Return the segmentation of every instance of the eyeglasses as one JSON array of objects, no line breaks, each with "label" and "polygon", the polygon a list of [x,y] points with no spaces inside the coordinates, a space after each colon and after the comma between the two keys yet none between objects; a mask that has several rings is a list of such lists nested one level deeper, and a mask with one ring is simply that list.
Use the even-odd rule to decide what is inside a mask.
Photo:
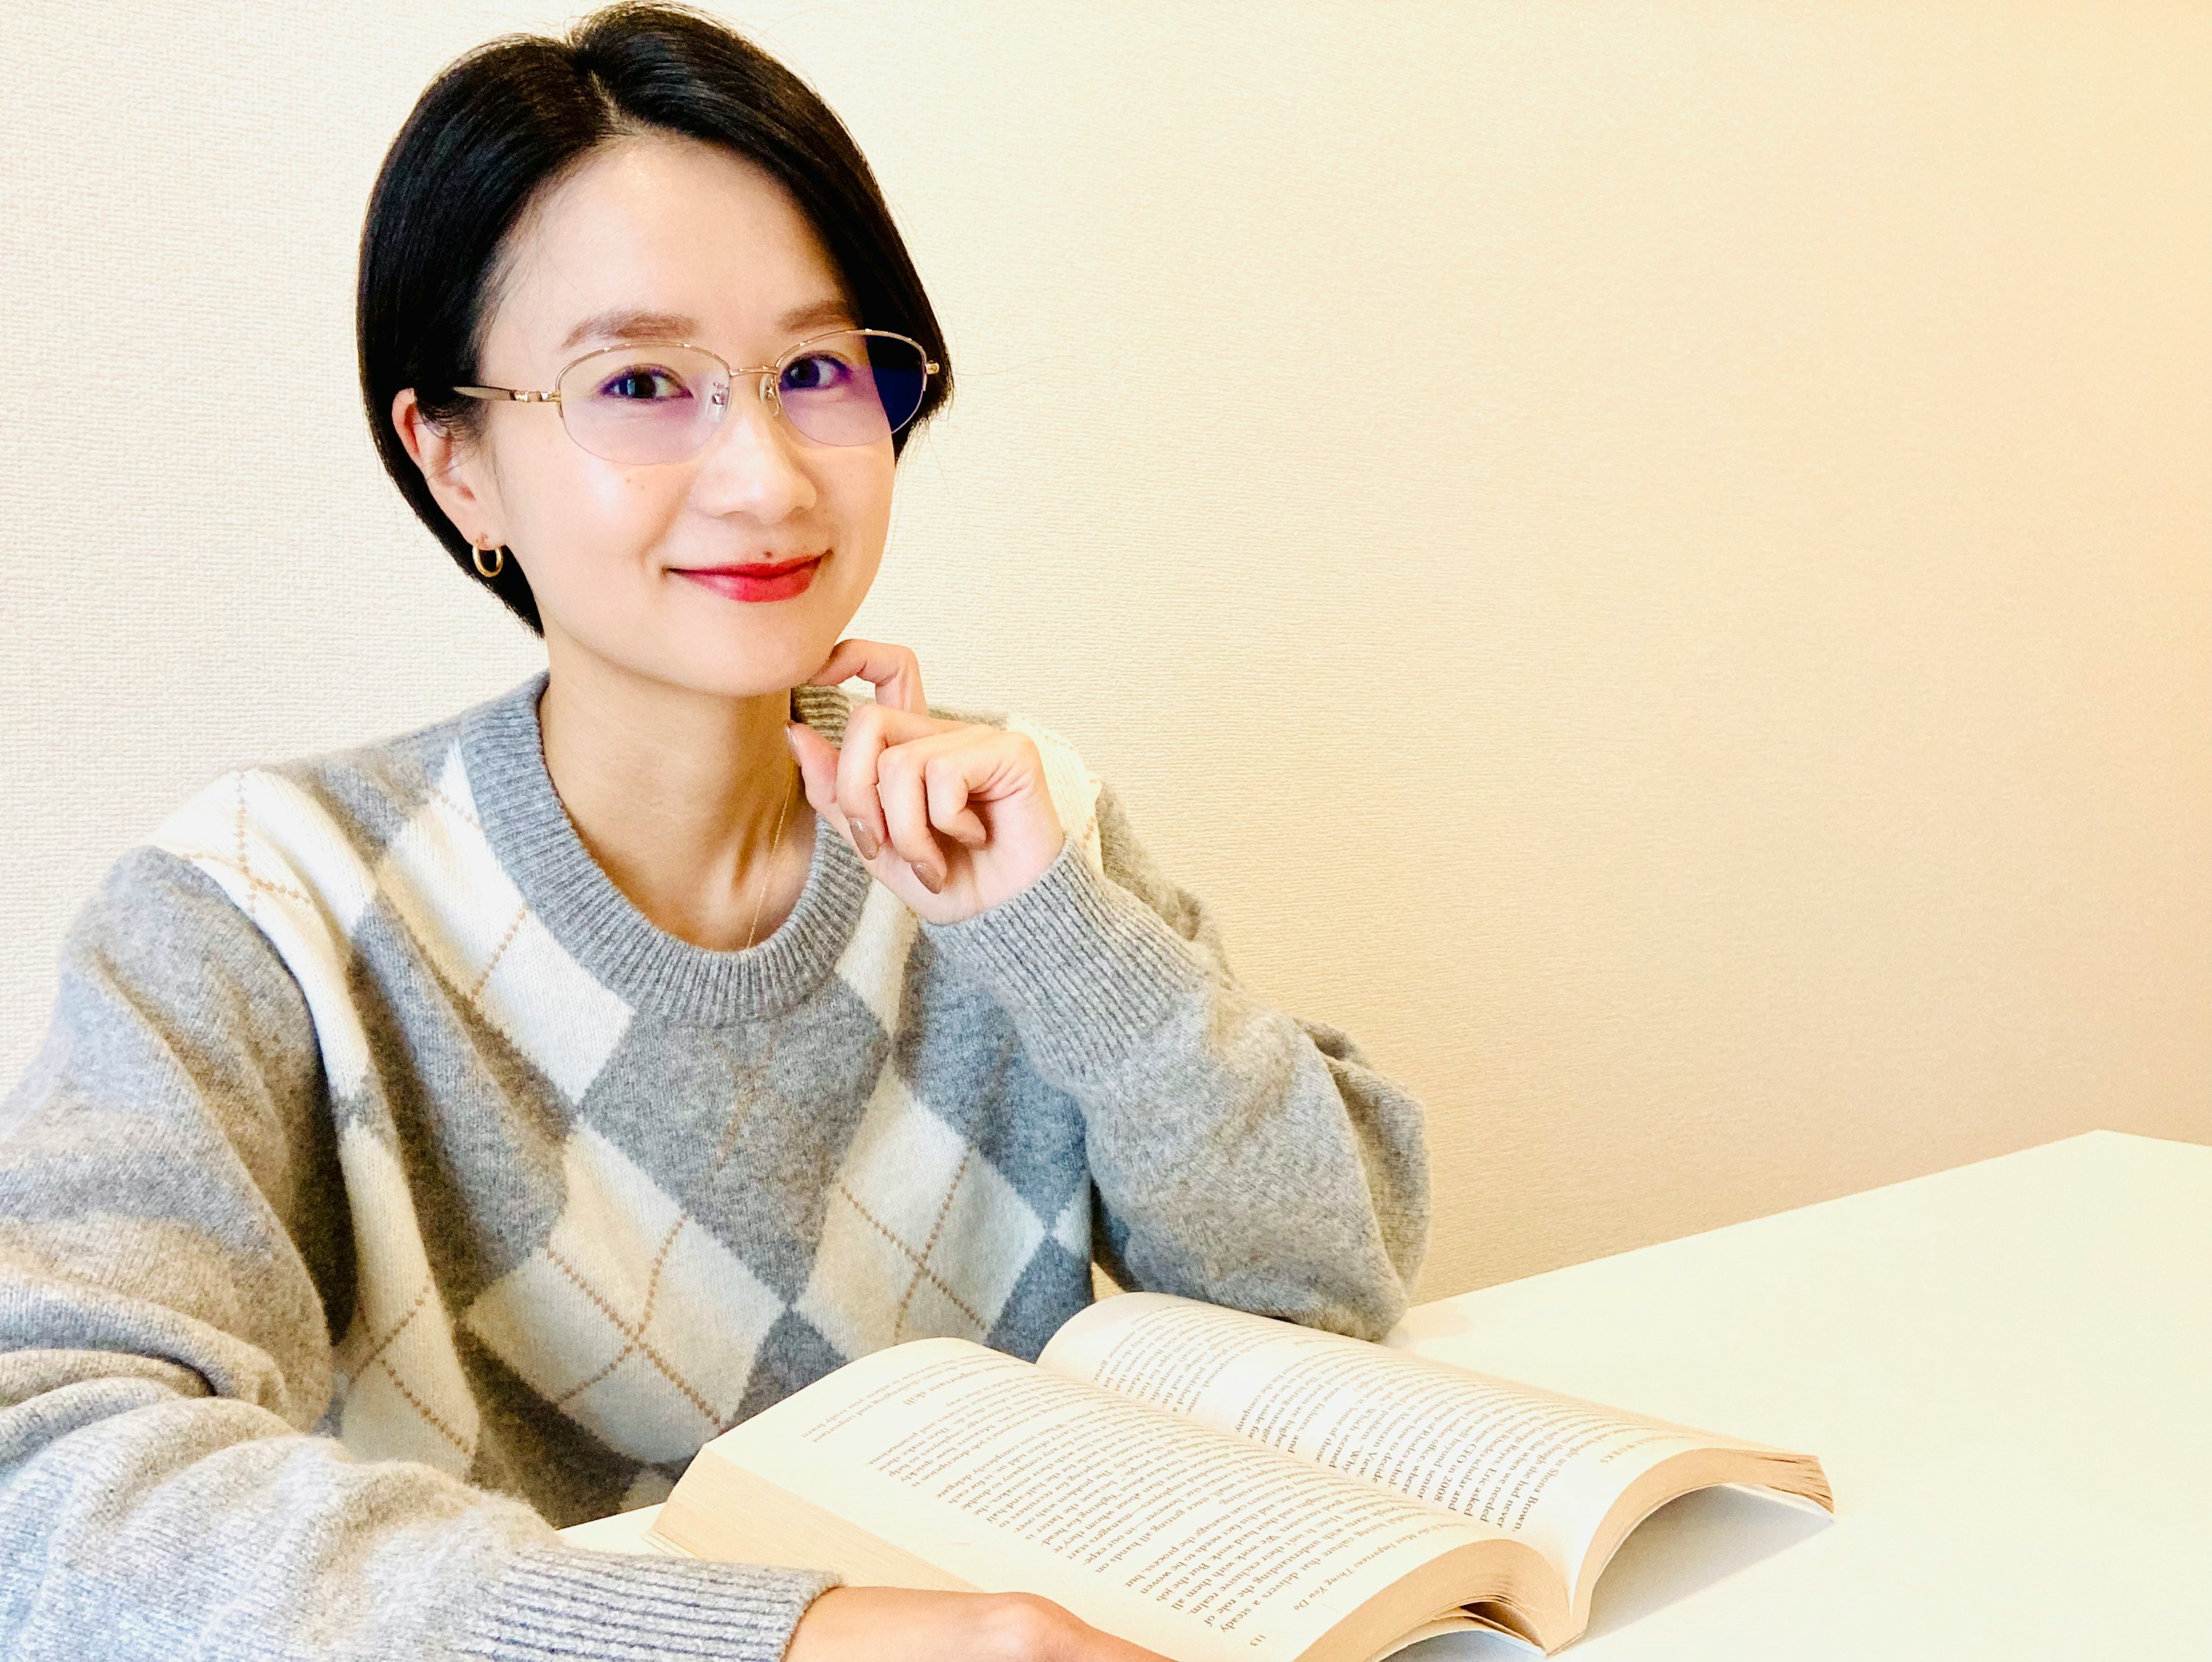
[{"label": "eyeglasses", "polygon": [[705,447],[729,407],[732,387],[740,375],[757,375],[759,397],[809,440],[831,446],[864,446],[888,437],[911,421],[921,404],[929,375],[940,369],[918,341],[888,331],[852,328],[815,337],[794,345],[772,364],[736,370],[711,350],[685,343],[635,344],[597,350],[575,359],[561,371],[550,392],[463,385],[453,390],[474,399],[558,404],[568,435],[581,447],[605,459],[629,465],[683,461]]}]

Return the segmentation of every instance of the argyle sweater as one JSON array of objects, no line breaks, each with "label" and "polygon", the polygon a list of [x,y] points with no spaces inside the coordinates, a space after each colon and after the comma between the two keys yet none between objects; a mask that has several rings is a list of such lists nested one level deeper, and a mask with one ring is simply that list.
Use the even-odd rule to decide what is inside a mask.
[{"label": "argyle sweater", "polygon": [[[1116,1280],[1372,1336],[1397,1317],[1426,1238],[1427,1181],[1419,1105],[1367,1067],[1345,1035],[1257,1001],[1230,974],[1206,910],[1148,859],[1115,799],[1062,739],[1015,717],[986,715],[1035,738],[1068,841],[1054,864],[1016,897],[963,923],[923,924],[823,828],[792,916],[750,950],[711,951],[661,931],[609,880],[576,835],[544,767],[538,713],[544,673],[446,721],[374,745],[222,774],[117,861],[70,928],[47,1038],[0,1109],[0,1654],[16,1659],[725,1657],[772,1662],[829,1574],[596,1553],[558,1540],[554,1527],[658,1499],[714,1434],[859,1354],[919,1336],[961,1335],[1028,1358],[1089,1297],[1093,1258]],[[803,688],[793,709],[836,740],[850,705],[840,691]]]}]

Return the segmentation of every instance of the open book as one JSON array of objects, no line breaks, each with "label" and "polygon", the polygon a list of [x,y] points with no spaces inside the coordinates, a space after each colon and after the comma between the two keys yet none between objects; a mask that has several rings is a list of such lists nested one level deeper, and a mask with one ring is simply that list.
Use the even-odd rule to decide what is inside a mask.
[{"label": "open book", "polygon": [[1554,1651],[1584,1630],[1595,1580],[1631,1529],[1669,1499],[1719,1483],[1765,1486],[1833,1507],[1816,1458],[1668,1424],[1415,1358],[1377,1345],[1164,1294],[1136,1292],[1101,1300],[1064,1324],[1034,1366],[958,1338],[911,1341],[854,1361],[718,1437],[696,1455],[648,1531],[647,1545],[689,1555],[838,1570],[850,1584],[1041,1593],[1089,1622],[1182,1662],[1367,1662],[1453,1628],[1497,1628]]}]

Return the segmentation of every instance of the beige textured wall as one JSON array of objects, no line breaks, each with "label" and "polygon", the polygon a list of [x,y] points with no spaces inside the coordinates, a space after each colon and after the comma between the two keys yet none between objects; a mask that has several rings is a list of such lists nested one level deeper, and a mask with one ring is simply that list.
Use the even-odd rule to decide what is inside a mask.
[{"label": "beige textured wall", "polygon": [[[2100,1126],[2212,1140],[2212,9],[2137,3],[954,5],[889,1],[732,9],[828,94],[875,162],[949,328],[962,382],[957,411],[908,457],[888,570],[861,623],[921,649],[936,693],[1020,707],[1080,741],[1180,874],[1218,906],[1243,972],[1279,1002],[1346,1026],[1431,1105],[1441,1208],[1429,1293],[1505,1278]],[[374,163],[422,82],[465,45],[565,9],[432,0],[255,9],[17,2],[0,37],[1,837],[0,1073],[12,1079],[44,1024],[58,932],[111,857],[218,767],[386,734],[507,686],[536,665],[532,642],[454,575],[376,473],[356,405],[349,331],[353,243]]]}]

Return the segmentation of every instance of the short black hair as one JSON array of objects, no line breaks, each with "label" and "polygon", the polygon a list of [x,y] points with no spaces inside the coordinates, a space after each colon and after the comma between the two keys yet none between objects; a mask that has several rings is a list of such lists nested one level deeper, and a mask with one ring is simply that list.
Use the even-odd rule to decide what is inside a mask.
[{"label": "short black hair", "polygon": [[720,21],[684,5],[622,0],[584,17],[560,38],[516,33],[495,38],[453,61],[422,93],[386,155],[369,198],[360,247],[356,320],[360,373],[368,418],[384,466],[412,508],[470,578],[490,588],[535,634],[544,634],[537,604],[515,560],[489,581],[476,573],[472,545],[447,516],[400,442],[390,413],[398,391],[412,387],[425,416],[467,438],[480,435],[486,406],[453,390],[475,382],[489,311],[488,292],[507,234],[538,193],[611,138],[656,131],[711,143],[760,166],[787,189],[836,266],[860,323],[916,338],[945,369],[932,377],[915,418],[893,435],[894,452],[951,397],[952,371],[942,331],[871,169],[847,129],[820,97],[793,73]]}]

